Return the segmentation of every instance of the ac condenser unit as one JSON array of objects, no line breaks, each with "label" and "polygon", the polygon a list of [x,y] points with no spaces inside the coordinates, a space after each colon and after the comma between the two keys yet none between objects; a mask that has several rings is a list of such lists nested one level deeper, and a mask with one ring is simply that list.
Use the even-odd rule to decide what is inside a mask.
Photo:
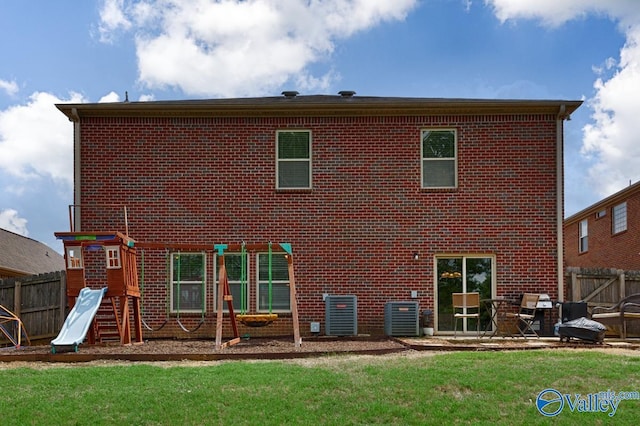
[{"label": "ac condenser unit", "polygon": [[406,301],[408,302],[387,302],[385,305],[385,334],[389,336],[420,336],[419,321],[419,309],[418,302]]},{"label": "ac condenser unit", "polygon": [[328,295],[325,299],[325,329],[326,335],[335,336],[352,336],[357,335],[357,299],[355,295]]}]

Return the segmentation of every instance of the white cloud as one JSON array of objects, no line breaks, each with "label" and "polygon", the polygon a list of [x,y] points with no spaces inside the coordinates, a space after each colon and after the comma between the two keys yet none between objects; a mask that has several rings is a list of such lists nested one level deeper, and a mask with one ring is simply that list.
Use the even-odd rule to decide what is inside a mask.
[{"label": "white cloud", "polygon": [[11,209],[0,210],[0,228],[25,236],[28,236],[29,234],[27,227],[27,220],[18,216],[18,211]]},{"label": "white cloud", "polygon": [[637,114],[640,109],[640,25],[628,31],[626,44],[621,51],[621,59],[615,74],[608,80],[598,79],[594,84],[597,94],[588,104],[594,111],[592,115],[593,123],[584,127],[582,154],[596,157],[596,163],[589,171],[589,178],[596,185],[601,195],[610,195],[628,184],[629,180],[636,181],[640,180],[640,144],[637,139],[640,134],[640,121]]},{"label": "white cloud", "polygon": [[637,117],[637,113],[640,109],[640,0],[612,0],[608,1],[594,0],[484,0],[488,5],[492,6],[497,17],[502,21],[521,19],[539,19],[547,25],[558,26],[569,20],[582,17],[591,13],[600,14],[614,20],[626,37],[626,42],[620,53],[619,61],[613,58],[603,58],[602,64],[592,66],[597,78],[594,84],[596,95],[585,103],[593,111],[591,116],[592,122],[583,128],[583,141],[581,153],[592,165],[588,172],[588,179],[592,187],[602,197],[610,195],[628,185],[630,181],[638,181],[640,177],[640,145],[637,138],[640,133],[640,121]]},{"label": "white cloud", "polygon": [[267,94],[288,82],[303,82],[309,90],[326,89],[336,74],[333,70],[321,76],[309,75],[308,67],[323,60],[332,53],[336,41],[373,27],[385,21],[402,20],[416,4],[418,0],[331,0],[310,2],[306,0],[260,0],[244,1],[222,0],[156,0],[134,1],[110,0],[105,2],[101,17],[104,36],[129,29],[135,34],[140,83],[149,89],[171,87],[178,88],[190,95],[207,96],[238,96]]},{"label": "white cloud", "polygon": [[560,1],[556,0],[485,0],[486,4],[492,7],[497,18],[504,22],[509,20],[526,19],[540,19],[548,26],[558,26],[569,20],[583,17],[589,14],[601,14],[620,21],[624,25],[629,25],[636,21],[640,14],[638,0],[564,0]]},{"label": "white cloud", "polygon": [[43,92],[37,92],[31,95],[27,104],[13,106],[0,112],[0,168],[9,174],[25,180],[29,180],[41,177],[50,177],[55,180],[71,187],[73,179],[73,127],[62,113],[55,107],[54,103],[71,102],[77,103],[84,101],[79,94],[71,93],[70,99],[62,100],[51,94]]},{"label": "white cloud", "polygon": [[104,0],[104,3],[100,12],[100,24],[99,28],[100,38],[102,42],[110,43],[112,41],[111,36],[115,31],[121,29],[128,30],[131,26],[131,22],[126,17],[123,11],[124,4],[124,0]]},{"label": "white cloud", "polygon": [[8,81],[0,79],[0,90],[1,90],[5,91],[8,95],[12,96],[16,94],[19,90],[17,83],[14,81]]},{"label": "white cloud", "polygon": [[152,94],[143,94],[139,96],[139,100],[140,102],[155,101],[155,96]]},{"label": "white cloud", "polygon": [[104,96],[100,98],[98,102],[100,103],[119,102],[120,98],[118,94],[113,91],[111,91],[111,92]]}]

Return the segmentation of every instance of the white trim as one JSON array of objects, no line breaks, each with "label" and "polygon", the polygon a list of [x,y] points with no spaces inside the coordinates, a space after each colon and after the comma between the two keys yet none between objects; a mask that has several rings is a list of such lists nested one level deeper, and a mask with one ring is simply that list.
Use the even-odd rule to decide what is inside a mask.
[{"label": "white trim", "polygon": [[[269,312],[269,309],[260,309],[260,284],[268,285],[268,279],[260,281],[260,255],[264,255],[266,260],[268,257],[268,252],[261,252],[256,254],[255,271],[256,276],[255,285],[255,304],[256,312],[263,313]],[[273,298],[272,301],[272,307],[271,312],[276,313],[292,313],[292,302],[290,297],[290,293],[288,290],[289,300],[289,309],[273,309]],[[278,280],[272,279],[272,289],[273,291],[273,286],[278,285],[286,284],[290,290],[290,280]],[[279,255],[285,256],[286,252],[272,252],[272,256]],[[287,274],[288,276],[288,269]]]},{"label": "white trim", "polygon": [[[585,218],[579,222],[578,227],[578,233],[579,237],[578,242],[578,253],[584,253],[588,251],[588,238],[589,234],[588,227],[589,229],[588,223],[588,219]],[[587,241],[586,242],[585,246],[587,247],[583,248],[583,240]],[[584,234],[583,232],[584,229]]]},{"label": "white trim", "polygon": [[[207,263],[207,257],[205,252],[183,252],[178,251],[174,252],[170,252],[169,284],[170,313],[174,314],[179,312],[191,314],[196,313],[202,313],[204,304],[204,311],[206,311]],[[201,255],[203,258],[203,276],[201,281],[188,281],[180,280],[180,285],[193,285],[195,284],[199,285],[203,292],[202,296],[203,300],[203,304],[197,309],[181,309],[174,309],[174,292],[173,269],[173,261],[175,255]]]},{"label": "white trim", "polygon": [[[121,269],[122,263],[120,253],[120,246],[110,245],[112,246],[104,246],[105,252],[106,269]],[[111,257],[110,256],[111,253],[115,253],[115,256]]]},{"label": "white trim", "polygon": [[[276,130],[275,157],[275,188],[281,190],[307,190],[312,189],[313,183],[312,138],[312,134],[311,130],[305,129],[283,129],[279,130]],[[279,159],[279,135],[282,133],[308,133],[308,146],[309,158],[297,158]],[[308,180],[309,180],[308,186],[291,187],[281,187],[279,183],[279,175],[280,171],[279,168],[280,162],[308,162],[309,170]]]},{"label": "white trim", "polygon": [[[437,264],[439,259],[462,259],[462,270],[463,290],[465,292],[466,280],[466,264],[465,259],[482,258],[486,258],[491,260],[491,297],[497,295],[497,257],[495,254],[481,253],[441,253],[433,255],[433,299],[434,303],[433,308],[433,313],[434,329],[437,334],[453,334],[453,330],[438,331],[439,327],[438,308],[438,280],[439,280]],[[462,329],[466,330],[466,322]]]},{"label": "white trim", "polygon": [[[440,189],[454,189],[458,188],[458,140],[457,129],[448,127],[442,128],[438,127],[432,128],[426,127],[420,129],[420,188],[425,190]],[[424,132],[453,132],[454,138],[454,157],[440,158],[431,158],[425,159],[423,150],[424,146]],[[453,161],[453,175],[454,181],[453,186],[424,186],[424,177],[425,161]]]}]

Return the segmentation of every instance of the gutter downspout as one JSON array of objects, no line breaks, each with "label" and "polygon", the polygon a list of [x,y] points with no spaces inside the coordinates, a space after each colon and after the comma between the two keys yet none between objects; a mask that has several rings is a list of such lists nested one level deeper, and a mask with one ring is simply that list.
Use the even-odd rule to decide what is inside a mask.
[{"label": "gutter downspout", "polygon": [[72,216],[71,231],[74,232],[80,231],[81,215],[81,210],[75,206],[80,206],[81,202],[80,189],[81,185],[80,162],[81,164],[80,151],[80,145],[81,135],[80,118],[76,108],[72,108],[70,121],[74,123],[74,196],[73,206],[70,207]]},{"label": "gutter downspout", "polygon": [[566,106],[562,104],[559,110],[556,122],[556,189],[557,193],[556,208],[557,236],[557,271],[558,293],[558,302],[564,302],[564,250],[563,236],[564,196],[564,172],[563,155],[564,147],[563,128],[564,120],[570,118],[566,112]]}]

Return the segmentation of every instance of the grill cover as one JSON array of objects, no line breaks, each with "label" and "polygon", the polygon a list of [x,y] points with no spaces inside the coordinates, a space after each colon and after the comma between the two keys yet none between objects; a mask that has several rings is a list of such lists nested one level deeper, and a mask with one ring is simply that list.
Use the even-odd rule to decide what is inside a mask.
[{"label": "grill cover", "polygon": [[596,321],[591,320],[585,317],[582,317],[577,319],[560,324],[558,328],[560,340],[566,339],[567,343],[572,338],[576,338],[600,343],[603,341],[606,329],[604,325]]}]

